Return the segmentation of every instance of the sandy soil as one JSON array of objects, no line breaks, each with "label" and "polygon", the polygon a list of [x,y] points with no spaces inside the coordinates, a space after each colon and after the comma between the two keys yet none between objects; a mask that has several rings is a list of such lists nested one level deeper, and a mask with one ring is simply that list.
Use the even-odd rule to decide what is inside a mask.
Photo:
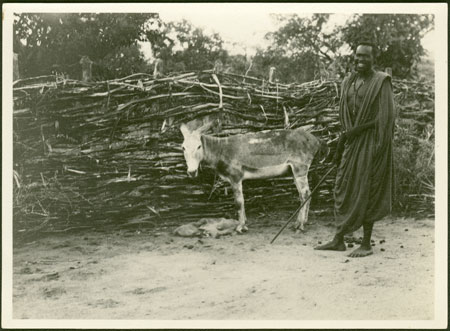
[{"label": "sandy soil", "polygon": [[214,239],[183,238],[171,236],[170,229],[155,231],[150,230],[132,231],[100,232],[48,237],[14,248],[13,317],[19,319],[189,319],[209,320],[214,319],[252,320],[277,319],[284,320],[399,319],[406,320],[434,319],[434,220],[387,219],[377,223],[374,230],[374,255],[357,259],[347,257],[348,252],[329,252],[312,250],[319,241],[326,242],[332,235],[335,228],[325,221],[318,221],[308,226],[306,234],[296,234],[289,230],[284,231],[274,244],[269,243],[280,227],[281,222],[274,226],[250,225],[248,233]]}]

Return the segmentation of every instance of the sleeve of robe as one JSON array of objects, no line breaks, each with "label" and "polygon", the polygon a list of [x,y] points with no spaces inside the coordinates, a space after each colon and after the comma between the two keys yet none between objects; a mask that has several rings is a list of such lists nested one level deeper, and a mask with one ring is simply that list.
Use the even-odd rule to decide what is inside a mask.
[{"label": "sleeve of robe", "polygon": [[395,111],[392,87],[391,80],[388,76],[383,82],[379,93],[378,104],[379,110],[377,115],[375,128],[376,132],[376,155],[384,154],[386,152],[386,148],[390,148],[393,137],[395,118],[396,114]]}]

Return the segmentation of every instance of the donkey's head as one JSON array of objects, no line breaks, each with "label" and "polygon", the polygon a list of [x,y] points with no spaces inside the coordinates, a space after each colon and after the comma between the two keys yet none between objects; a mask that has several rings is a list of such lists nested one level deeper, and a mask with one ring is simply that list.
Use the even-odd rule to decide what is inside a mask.
[{"label": "donkey's head", "polygon": [[208,123],[192,131],[184,124],[181,125],[180,129],[183,135],[184,139],[182,147],[187,165],[187,172],[190,177],[196,177],[198,174],[198,169],[200,164],[204,157],[204,152],[201,139],[201,135],[205,132],[211,127],[213,123]]}]

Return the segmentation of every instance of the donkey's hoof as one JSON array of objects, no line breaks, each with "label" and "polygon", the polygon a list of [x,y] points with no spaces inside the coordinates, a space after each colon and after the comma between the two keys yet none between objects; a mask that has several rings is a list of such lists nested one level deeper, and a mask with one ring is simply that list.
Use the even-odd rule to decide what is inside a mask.
[{"label": "donkey's hoof", "polygon": [[300,225],[295,227],[295,233],[297,234],[301,233],[305,233],[306,231],[303,224]]},{"label": "donkey's hoof", "polygon": [[240,225],[236,228],[236,232],[240,234],[244,233],[242,232],[247,232],[248,230],[247,226],[245,225]]}]

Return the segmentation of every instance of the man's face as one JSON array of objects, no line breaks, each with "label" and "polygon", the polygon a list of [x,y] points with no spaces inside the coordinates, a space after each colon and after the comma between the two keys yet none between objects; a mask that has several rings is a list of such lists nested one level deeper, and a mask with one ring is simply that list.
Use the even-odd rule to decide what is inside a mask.
[{"label": "man's face", "polygon": [[356,71],[360,73],[366,73],[372,69],[373,62],[374,60],[372,52],[372,48],[371,46],[363,45],[359,45],[356,50],[355,57],[355,59]]}]

